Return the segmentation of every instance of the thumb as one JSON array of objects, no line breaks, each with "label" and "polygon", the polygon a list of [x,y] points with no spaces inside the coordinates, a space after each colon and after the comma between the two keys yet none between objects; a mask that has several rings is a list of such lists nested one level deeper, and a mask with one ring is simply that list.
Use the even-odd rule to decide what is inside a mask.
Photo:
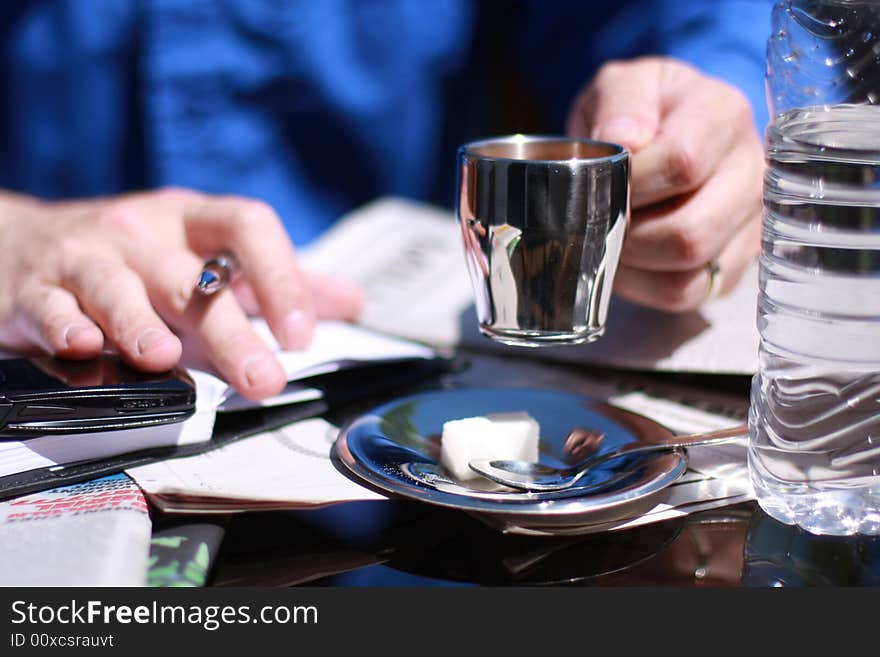
[{"label": "thumb", "polygon": [[637,151],[648,143],[656,134],[660,125],[662,108],[660,82],[662,64],[658,59],[644,58],[622,62],[612,62],[605,64],[579,96],[569,115],[567,129],[570,135],[617,143],[633,151]]}]

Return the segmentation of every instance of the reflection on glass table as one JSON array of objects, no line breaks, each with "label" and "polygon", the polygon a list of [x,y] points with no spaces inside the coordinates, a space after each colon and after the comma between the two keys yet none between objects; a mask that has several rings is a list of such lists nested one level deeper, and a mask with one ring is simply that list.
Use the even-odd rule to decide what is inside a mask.
[{"label": "reflection on glass table", "polygon": [[539,537],[502,534],[463,512],[406,501],[398,502],[362,502],[303,512],[248,514],[233,518],[212,579],[215,586],[296,586],[524,586],[541,585],[610,586],[739,586],[744,542],[752,505],[744,505],[627,530],[569,537]]},{"label": "reflection on glass table", "polygon": [[796,527],[782,524],[758,509],[752,515],[747,536],[742,581],[744,586],[763,587],[880,586],[880,536],[854,536],[846,537],[814,535]]}]

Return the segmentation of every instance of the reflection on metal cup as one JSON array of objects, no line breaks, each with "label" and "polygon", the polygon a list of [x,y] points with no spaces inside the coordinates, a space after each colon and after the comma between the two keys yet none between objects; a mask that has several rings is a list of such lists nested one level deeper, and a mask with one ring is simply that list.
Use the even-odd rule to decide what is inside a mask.
[{"label": "reflection on metal cup", "polygon": [[629,217],[629,154],[621,145],[575,138],[513,135],[469,143],[459,147],[457,167],[458,187],[457,209],[481,332],[496,340],[516,346],[538,346],[591,342],[603,335],[616,270]]}]

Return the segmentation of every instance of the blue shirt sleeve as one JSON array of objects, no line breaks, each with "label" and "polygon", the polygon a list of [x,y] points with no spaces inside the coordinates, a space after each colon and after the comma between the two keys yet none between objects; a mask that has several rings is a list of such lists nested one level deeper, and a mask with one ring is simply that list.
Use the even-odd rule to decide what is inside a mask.
[{"label": "blue shirt sleeve", "polygon": [[659,51],[693,64],[706,73],[730,83],[740,89],[751,102],[756,128],[762,133],[768,118],[764,84],[766,43],[770,35],[772,0],[721,0],[698,2],[682,0],[662,0],[656,4],[659,11],[657,37]]},{"label": "blue shirt sleeve", "polygon": [[764,87],[766,41],[769,35],[773,0],[632,0],[628,2],[584,2],[580,0],[524,0],[520,31],[515,38],[523,68],[540,93],[549,102],[552,123],[559,129],[564,125],[564,116],[575,95],[605,61],[616,59],[626,59],[646,55],[664,55],[678,58],[739,88],[751,102],[757,130],[763,130],[767,115]]}]

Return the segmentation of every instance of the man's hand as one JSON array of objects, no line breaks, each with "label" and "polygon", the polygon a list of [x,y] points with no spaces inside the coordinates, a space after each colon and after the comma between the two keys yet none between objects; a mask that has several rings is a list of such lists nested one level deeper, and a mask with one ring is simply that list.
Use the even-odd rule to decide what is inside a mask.
[{"label": "man's hand", "polygon": [[[242,394],[255,400],[281,391],[287,380],[280,364],[249,324],[247,313],[263,314],[282,348],[301,349],[310,342],[317,317],[353,320],[361,309],[362,299],[359,289],[339,281],[300,272],[291,241],[274,211],[264,203],[239,197],[207,195],[188,190],[172,189],[84,201],[47,203],[12,195],[0,195],[0,347],[18,351],[39,350],[62,357],[82,359],[95,356],[108,344],[133,366],[144,371],[163,371],[175,365],[182,355],[182,339],[194,345],[219,373]],[[206,298],[193,291],[204,260],[227,250],[235,254],[243,274],[231,288]]]},{"label": "man's hand", "polygon": [[568,118],[569,134],[626,145],[632,154],[632,218],[615,281],[615,290],[628,300],[667,311],[683,311],[697,308],[707,298],[710,283],[709,262],[716,263],[722,275],[721,295],[733,288],[760,248],[762,174],[764,166],[762,147],[747,99],[736,89],[674,59],[648,58],[606,64],[579,96]]}]

